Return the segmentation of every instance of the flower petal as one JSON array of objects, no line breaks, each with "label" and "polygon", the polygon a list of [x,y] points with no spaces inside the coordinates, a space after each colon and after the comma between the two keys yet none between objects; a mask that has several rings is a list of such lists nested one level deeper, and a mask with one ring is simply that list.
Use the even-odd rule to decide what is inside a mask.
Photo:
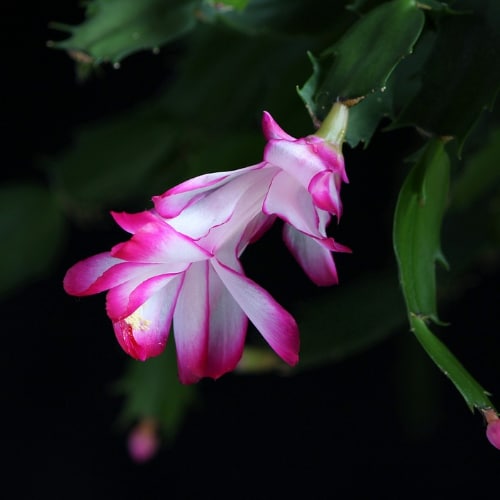
[{"label": "flower petal", "polygon": [[329,212],[337,216],[337,219],[340,219],[342,212],[342,203],[340,197],[340,176],[330,171],[323,171],[315,175],[311,180],[308,187],[308,190],[311,194],[316,206],[321,209]]},{"label": "flower petal", "polygon": [[180,276],[168,282],[168,284],[150,298],[128,317],[113,323],[115,334],[120,345],[128,354],[136,359],[143,361],[148,358],[156,356],[162,353],[167,342],[176,301],[182,281]]},{"label": "flower petal", "polygon": [[272,348],[284,361],[291,365],[295,365],[298,361],[299,341],[298,327],[293,317],[274,300],[269,293],[242,274],[228,267],[214,258],[212,264],[215,270],[235,300]]},{"label": "flower petal", "polygon": [[130,233],[134,234],[138,231],[145,225],[148,223],[157,221],[159,218],[150,211],[145,211],[137,213],[115,212],[110,212],[115,221],[121,228]]},{"label": "flower petal", "polygon": [[185,384],[194,383],[204,376],[205,372],[208,353],[209,323],[208,273],[209,263],[205,261],[192,264],[185,273],[182,288],[178,298],[174,316],[174,335],[177,355],[178,369],[180,381]]},{"label": "flower petal", "polygon": [[[234,178],[229,182],[208,193],[197,201],[187,207],[176,217],[168,220],[168,224],[183,234],[197,240],[205,236],[211,231],[228,231],[233,232],[246,225],[246,220],[253,217],[253,213],[260,212],[262,201],[270,179],[274,173],[264,169],[252,170]],[[228,239],[218,233],[216,238],[217,242]],[[236,210],[242,216],[233,217]],[[210,250],[204,243],[203,247]],[[220,246],[218,242],[215,246]]]},{"label": "flower petal", "polygon": [[286,246],[298,262],[304,271],[313,282],[320,286],[328,286],[338,283],[338,277],[335,265],[331,251],[318,241],[298,231],[289,224],[285,224],[283,228],[283,236]]},{"label": "flower petal", "polygon": [[210,265],[209,274],[209,297],[210,317],[208,351],[204,376],[211,377],[215,379],[234,369],[240,360],[243,352],[248,322],[246,315],[235,301],[214,270]]},{"label": "flower petal", "polygon": [[149,275],[144,273],[137,277],[111,289],[108,293],[106,299],[106,310],[108,315],[112,321],[117,321],[125,318],[130,315],[152,296],[171,281],[178,276],[179,273],[173,274],[166,274],[164,269],[162,274],[154,273],[150,272]]},{"label": "flower petal", "polygon": [[296,139],[285,132],[277,123],[273,118],[270,113],[264,110],[262,121],[262,126],[264,135],[267,140],[276,139],[281,139],[290,141],[294,141]]},{"label": "flower petal", "polygon": [[261,168],[263,163],[233,171],[221,172],[202,175],[186,181],[172,188],[161,195],[153,197],[153,202],[158,213],[163,217],[168,218],[172,218],[178,215],[189,205],[195,202],[201,198],[207,193],[216,189],[248,171]]},{"label": "flower petal", "polygon": [[293,142],[284,140],[270,140],[265,147],[264,154],[264,160],[275,166],[280,168],[299,181],[300,184],[307,189],[311,180],[316,174],[325,170],[325,166],[321,159],[315,154],[310,145],[303,139],[299,139]]},{"label": "flower petal", "polygon": [[319,238],[324,237],[325,234],[319,232],[319,224],[320,220],[315,207],[311,196],[308,191],[301,186],[296,180],[285,172],[282,171],[274,177],[263,205],[263,211],[267,214],[275,214],[301,231]]},{"label": "flower petal", "polygon": [[124,261],[111,256],[110,252],[104,252],[85,259],[75,264],[67,271],[63,281],[64,290],[69,294],[77,296],[83,296],[98,293],[109,288],[110,283],[114,283],[114,280],[109,281],[104,278],[99,286],[96,282],[108,271]]},{"label": "flower petal", "polygon": [[134,262],[155,263],[164,263],[171,264],[175,266],[183,263],[199,261],[210,257],[210,254],[201,248],[189,238],[184,235],[179,233],[167,224],[159,220],[156,222],[147,224],[134,234],[130,240],[115,246],[111,252],[114,257]]}]

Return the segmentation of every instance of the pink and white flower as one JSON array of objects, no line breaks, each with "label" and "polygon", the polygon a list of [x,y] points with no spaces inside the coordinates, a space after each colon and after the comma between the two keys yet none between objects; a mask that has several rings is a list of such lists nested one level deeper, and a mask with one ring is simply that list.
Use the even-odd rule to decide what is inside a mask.
[{"label": "pink and white flower", "polygon": [[341,218],[340,185],[347,180],[340,150],[347,114],[346,109],[339,105],[333,122],[337,128],[329,126],[325,136],[321,128],[316,135],[295,139],[283,131],[268,113],[264,114],[263,127],[267,142],[262,163],[234,171],[208,174],[189,180],[152,199],[155,209],[135,214],[113,213],[114,220],[133,236],[127,241],[114,246],[111,250],[86,259],[71,267],[64,278],[64,289],[72,295],[83,296],[108,290],[106,308],[119,343],[125,351],[141,361],[164,351],[172,323],[177,353],[179,377],[183,383],[193,383],[204,377],[216,378],[234,369],[241,358],[249,319],[279,356],[290,365],[297,364],[299,345],[298,330],[295,320],[263,289],[244,274],[239,258],[249,243],[259,238],[278,217],[285,221],[283,235],[286,244],[310,278],[318,285],[330,285],[338,282],[332,251],[350,251],[325,233],[332,215]]},{"label": "pink and white flower", "polygon": [[176,230],[154,212],[148,211],[136,214],[113,213],[116,222],[124,229],[132,233],[131,239],[112,248],[110,252],[101,253],[80,262],[69,269],[64,280],[64,289],[72,295],[85,296],[108,290],[106,308],[119,343],[126,352],[136,359],[143,360],[160,354],[164,350],[173,321],[180,380],[184,383],[193,383],[204,377],[216,378],[234,369],[241,357],[249,318],[271,346],[283,360],[292,365],[298,361],[299,342],[297,325],[294,320],[267,292],[245,276],[234,252],[229,248],[213,248],[211,252],[197,242]]}]

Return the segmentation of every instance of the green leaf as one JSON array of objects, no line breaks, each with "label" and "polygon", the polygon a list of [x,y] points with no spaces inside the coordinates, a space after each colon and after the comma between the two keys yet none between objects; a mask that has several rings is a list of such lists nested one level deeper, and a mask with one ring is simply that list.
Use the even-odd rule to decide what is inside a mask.
[{"label": "green leaf", "polygon": [[500,2],[496,0],[463,0],[459,3],[460,9],[470,9],[469,13],[455,16],[446,16],[441,20],[432,52],[421,73],[421,89],[397,119],[397,125],[414,125],[430,133],[440,136],[452,136],[457,138],[460,151],[469,132],[485,108],[492,109],[500,83]]},{"label": "green leaf", "polygon": [[124,403],[120,420],[122,425],[128,425],[145,418],[151,418],[160,424],[164,434],[168,439],[174,437],[180,426],[187,412],[195,401],[196,391],[194,386],[181,384],[178,379],[175,349],[172,342],[167,347],[165,353],[160,356],[149,359],[144,362],[130,360],[127,371],[122,379],[115,386],[116,393],[125,397]]},{"label": "green leaf", "polygon": [[63,41],[51,42],[50,46],[70,52],[77,59],[84,59],[95,64],[106,62],[118,63],[123,58],[137,51],[146,49],[153,50],[181,36],[194,27],[196,23],[195,9],[201,1],[197,0],[91,0],[87,6],[86,15],[87,19],[81,24],[77,26],[69,26],[54,24],[54,28],[70,32],[71,36]]},{"label": "green leaf", "polygon": [[420,317],[412,315],[410,318],[411,329],[429,356],[447,377],[451,380],[463,397],[471,410],[475,408],[482,409],[494,408],[491,402],[488,398],[488,393],[483,389],[449,350],[428,328],[424,320]]},{"label": "green leaf", "polygon": [[107,206],[133,198],[138,199],[152,194],[147,191],[148,186],[146,182],[149,176],[159,167],[167,168],[166,160],[174,142],[174,128],[166,117],[149,104],[139,109],[130,111],[117,116],[84,126],[77,132],[73,146],[56,158],[49,160],[46,165],[56,185],[63,194],[69,206],[78,209],[97,206]]},{"label": "green leaf", "polygon": [[314,113],[319,119],[323,119],[337,98],[348,99],[357,99],[384,88],[391,74],[400,61],[411,53],[423,27],[424,15],[413,0],[393,0],[379,6],[360,18],[341,38],[322,55],[321,60],[323,78],[315,91],[312,108]]},{"label": "green leaf", "polygon": [[394,219],[393,242],[399,269],[401,285],[409,313],[431,318],[438,323],[436,300],[435,263],[437,259],[444,261],[440,246],[440,236],[441,224],[447,200],[449,183],[449,160],[442,141],[435,139],[430,141],[405,180],[398,198]]},{"label": "green leaf", "polygon": [[22,286],[45,275],[49,271],[59,252],[65,228],[64,219],[56,201],[50,192],[40,186],[32,184],[14,184],[1,186],[0,191],[0,231],[2,235],[2,243],[0,253],[0,297],[18,289]]}]

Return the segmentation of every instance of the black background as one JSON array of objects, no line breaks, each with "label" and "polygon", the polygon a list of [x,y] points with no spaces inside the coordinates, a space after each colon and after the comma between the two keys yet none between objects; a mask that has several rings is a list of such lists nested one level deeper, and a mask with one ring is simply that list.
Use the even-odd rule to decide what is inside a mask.
[{"label": "black background", "polygon": [[[125,435],[115,425],[122,401],[111,393],[111,386],[124,370],[126,358],[116,343],[104,311],[103,295],[80,300],[65,295],[60,284],[66,269],[78,259],[109,247],[118,237],[105,225],[83,229],[71,226],[64,252],[50,277],[19,292],[1,304],[3,389],[3,488],[11,493],[6,498],[257,498],[451,498],[457,494],[494,495],[497,490],[500,455],[486,440],[481,416],[471,414],[454,388],[414,346],[414,339],[404,331],[364,353],[334,365],[306,372],[294,377],[228,375],[216,382],[205,381],[200,384],[201,403],[190,412],[176,439],[148,464],[136,465],[128,458]],[[75,2],[51,1],[35,4],[17,3],[2,15],[3,33],[3,173],[7,179],[32,178],[44,180],[44,174],[35,167],[40,155],[53,154],[66,145],[76,124],[119,110],[155,89],[155,76],[162,76],[154,56],[147,54],[130,57],[119,71],[106,70],[108,75],[83,87],[75,83],[73,64],[65,54],[45,48],[45,41],[55,35],[47,27],[48,21],[78,22],[82,15]],[[500,297],[498,275],[475,274],[465,294],[442,311],[442,316],[453,323],[453,337],[446,341],[481,383],[497,395],[500,391],[497,355],[500,351],[498,307]],[[408,388],[400,375],[404,364],[410,359],[424,366],[422,378]],[[395,143],[390,133],[372,147],[382,155]],[[422,399],[430,401],[419,414],[411,403]],[[350,173],[352,187],[362,174]],[[366,231],[374,231],[367,220]]]}]

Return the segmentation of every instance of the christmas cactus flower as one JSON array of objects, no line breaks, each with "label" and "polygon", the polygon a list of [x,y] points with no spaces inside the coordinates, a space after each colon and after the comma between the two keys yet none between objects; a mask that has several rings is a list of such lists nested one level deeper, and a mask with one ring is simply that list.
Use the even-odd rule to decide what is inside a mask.
[{"label": "christmas cactus flower", "polygon": [[101,253],[80,262],[69,269],[64,279],[64,287],[67,293],[78,296],[94,294],[108,290],[106,308],[119,343],[126,352],[136,359],[143,360],[160,354],[165,348],[172,322],[177,353],[179,377],[182,383],[193,383],[204,377],[218,378],[223,374],[234,369],[241,357],[249,318],[271,346],[283,360],[293,366],[297,361],[299,345],[297,325],[292,317],[264,290],[244,275],[231,244],[232,240],[219,239],[218,247],[210,233],[210,227],[201,228],[201,220],[209,221],[206,212],[200,212],[198,221],[192,221],[190,229],[204,232],[212,250],[204,249],[202,237],[198,242],[176,230],[152,210],[136,214],[114,213],[115,221],[125,230],[133,234],[131,239],[112,248],[110,252]]},{"label": "christmas cactus flower", "polygon": [[154,209],[136,214],[113,213],[116,222],[133,236],[129,241],[116,245],[111,250],[79,262],[68,271],[64,280],[65,290],[72,295],[83,296],[108,290],[106,307],[120,345],[133,357],[142,360],[158,355],[164,350],[172,323],[177,355],[180,380],[185,383],[195,382],[203,377],[216,378],[235,368],[241,358],[249,319],[279,356],[291,366],[298,361],[299,338],[296,322],[265,290],[245,276],[238,258],[248,245],[260,237],[279,216],[284,222],[284,241],[310,278],[318,285],[330,285],[338,282],[332,251],[350,251],[325,233],[332,216],[339,218],[341,214],[340,189],[342,181],[347,182],[341,148],[347,117],[347,107],[337,103],[316,135],[295,139],[282,130],[268,113],[264,114],[263,127],[267,142],[263,162],[239,170],[207,174],[188,180],[160,195],[153,197]]},{"label": "christmas cactus flower", "polygon": [[[342,211],[340,196],[341,183],[347,180],[341,148],[347,124],[348,108],[340,103],[336,103],[316,134],[297,140],[282,130],[269,113],[264,112],[263,129],[267,142],[262,163],[234,171],[203,175],[187,181],[153,198],[156,211],[166,219],[177,218],[185,226],[184,221],[190,219],[207,205],[220,207],[212,222],[214,226],[231,221],[224,230],[238,226],[240,233],[243,227],[247,227],[247,237],[242,239],[245,244],[254,239],[278,217],[285,221],[283,235],[286,245],[309,277],[316,284],[325,286],[337,283],[338,277],[331,251],[350,252],[348,248],[336,242],[325,233],[332,215],[340,218]],[[235,216],[233,212],[239,206],[240,215]],[[175,224],[181,232],[180,224]]]}]

